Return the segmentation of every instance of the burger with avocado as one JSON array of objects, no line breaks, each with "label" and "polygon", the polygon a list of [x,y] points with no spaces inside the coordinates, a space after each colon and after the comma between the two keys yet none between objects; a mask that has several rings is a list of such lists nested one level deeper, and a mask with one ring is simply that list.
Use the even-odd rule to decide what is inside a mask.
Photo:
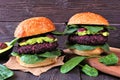
[{"label": "burger with avocado", "polygon": [[[64,52],[66,53],[70,53],[77,54],[67,61],[61,66],[60,71],[62,73],[66,73],[68,72],[77,66],[77,65],[80,66],[82,72],[89,76],[93,76],[94,77],[98,76],[98,73],[97,69],[98,69],[99,70],[97,67],[91,64],[94,64],[94,61],[95,60],[97,60],[95,64],[95,65],[100,63],[97,62],[103,63],[105,65],[113,65],[117,64],[119,60],[117,56],[109,50],[109,45],[107,43],[108,38],[109,34],[108,28],[109,29],[116,29],[113,27],[109,26],[109,24],[107,20],[105,18],[98,14],[90,12],[84,12],[82,13],[78,13],[72,16],[69,20],[67,24],[66,29],[65,28],[64,34],[68,34],[67,47],[69,49],[65,49]],[[87,60],[89,64],[89,61],[91,66],[90,66],[85,62]],[[106,54],[103,55],[102,53],[110,53],[106,55]],[[91,59],[90,58],[94,58],[95,59],[91,61]]]},{"label": "burger with avocado", "polygon": [[82,13],[78,13],[72,16],[69,20],[67,24],[66,28],[64,32],[64,34],[68,34],[68,39],[67,46],[71,52],[75,53],[76,54],[84,56],[99,55],[104,52],[109,52],[109,45],[107,43],[108,38],[109,34],[108,28],[109,29],[113,29],[113,27],[109,26],[109,24],[107,20],[103,17],[101,15],[90,12],[84,12]]},{"label": "burger with avocado", "polygon": [[57,59],[61,54],[61,51],[57,49],[58,46],[57,39],[52,32],[55,31],[55,27],[51,20],[45,17],[32,17],[34,18],[30,18],[23,21],[18,25],[14,33],[14,37],[18,38],[18,42],[16,50],[11,54],[16,57],[16,59],[20,65],[24,66],[25,67],[34,67],[45,66],[50,65],[55,63]]}]

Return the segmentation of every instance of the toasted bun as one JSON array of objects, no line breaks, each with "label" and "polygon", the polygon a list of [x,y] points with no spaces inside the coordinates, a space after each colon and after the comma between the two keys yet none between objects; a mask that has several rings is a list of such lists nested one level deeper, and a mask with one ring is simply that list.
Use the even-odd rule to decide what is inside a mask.
[{"label": "toasted bun", "polygon": [[71,52],[78,55],[87,56],[95,55],[99,55],[104,52],[104,50],[100,48],[95,48],[97,49],[85,51],[81,51],[76,49],[70,49]]},{"label": "toasted bun", "polygon": [[16,59],[19,64],[25,67],[41,67],[49,65],[56,63],[57,59],[57,57],[55,58],[47,58],[41,62],[38,62],[34,64],[27,64],[21,61],[20,59],[21,58],[17,56]]},{"label": "toasted bun", "polygon": [[50,32],[55,30],[55,27],[51,20],[45,17],[32,17],[34,18],[30,18],[23,21],[18,25],[14,33],[14,37],[20,38],[24,37],[31,36],[44,33]]},{"label": "toasted bun", "polygon": [[89,24],[102,25],[109,25],[108,21],[103,17],[101,15],[90,12],[85,12],[81,13],[78,13],[74,15],[69,19],[68,24]]}]

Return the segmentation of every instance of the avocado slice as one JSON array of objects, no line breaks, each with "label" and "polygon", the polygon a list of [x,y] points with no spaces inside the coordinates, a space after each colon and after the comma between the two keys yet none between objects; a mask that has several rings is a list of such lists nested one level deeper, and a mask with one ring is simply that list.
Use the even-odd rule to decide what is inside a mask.
[{"label": "avocado slice", "polygon": [[7,43],[7,47],[3,49],[0,50],[0,59],[8,59],[9,55],[12,51],[13,47],[13,45],[9,45],[8,46],[9,42],[5,42],[6,45]]},{"label": "avocado slice", "polygon": [[8,46],[6,48],[0,49],[0,59],[8,59],[11,52],[12,52],[14,45],[17,41],[19,38],[16,38],[14,39],[10,42],[3,42]]},{"label": "avocado slice", "polygon": [[5,42],[6,45],[7,43],[7,47],[3,49],[0,50],[0,54],[1,54],[6,51],[12,48],[14,46],[12,45],[8,46],[8,43],[10,42]]}]

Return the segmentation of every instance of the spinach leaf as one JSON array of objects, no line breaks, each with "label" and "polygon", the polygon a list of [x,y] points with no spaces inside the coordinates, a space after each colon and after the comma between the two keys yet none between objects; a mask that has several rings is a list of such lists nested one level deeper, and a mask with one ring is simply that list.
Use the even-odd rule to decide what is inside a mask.
[{"label": "spinach leaf", "polygon": [[71,34],[79,29],[75,27],[76,28],[66,28],[64,32],[64,34]]},{"label": "spinach leaf", "polygon": [[67,25],[64,31],[64,34],[72,34],[74,32],[78,30],[79,26],[75,25]]},{"label": "spinach leaf", "polygon": [[116,28],[112,26],[107,26],[107,27],[103,25],[81,25],[74,24],[70,25],[67,25],[65,29],[63,34],[71,34],[78,30],[80,27],[83,27],[87,29],[90,33],[91,34],[95,34],[104,29],[104,28],[112,30],[116,30]]},{"label": "spinach leaf", "polygon": [[103,26],[81,26],[87,29],[90,33],[91,34],[95,34],[104,29]]},{"label": "spinach leaf", "polygon": [[40,57],[44,57],[48,58],[49,57],[53,57],[60,56],[61,55],[61,51],[59,50],[55,50],[57,51],[48,52],[42,53],[44,54],[39,54]]},{"label": "spinach leaf", "polygon": [[85,64],[82,68],[82,70],[86,75],[96,77],[98,76],[98,71],[94,68],[86,64],[86,66]]},{"label": "spinach leaf", "polygon": [[67,44],[68,48],[72,49],[83,50],[91,50],[96,48],[96,46],[85,45],[77,44],[71,45]]},{"label": "spinach leaf", "polygon": [[71,28],[80,27],[76,24],[70,24],[72,25],[68,25],[65,27]]},{"label": "spinach leaf", "polygon": [[16,38],[12,40],[8,45],[10,46],[14,46],[14,45],[18,40],[20,38]]},{"label": "spinach leaf", "polygon": [[63,35],[63,32],[53,31],[50,33],[57,35]]},{"label": "spinach leaf", "polygon": [[106,65],[113,65],[117,63],[118,63],[118,58],[115,54],[111,53],[113,54],[110,54],[106,56],[100,58],[99,61],[100,62]]},{"label": "spinach leaf", "polygon": [[116,27],[110,26],[106,26],[108,27],[104,27],[110,30],[116,30]]},{"label": "spinach leaf", "polygon": [[13,71],[9,70],[7,67],[0,64],[0,80],[4,80],[14,75]]},{"label": "spinach leaf", "polygon": [[100,45],[99,47],[101,47],[104,51],[109,52],[110,51],[109,46],[106,42],[104,45]]},{"label": "spinach leaf", "polygon": [[103,45],[95,46],[86,45],[74,44],[70,45],[72,44],[67,43],[68,48],[72,49],[83,50],[92,50],[98,47],[99,47],[106,51],[107,52],[109,52],[109,45],[107,43]]},{"label": "spinach leaf", "polygon": [[19,54],[15,52],[12,52],[11,55],[14,56],[19,56]]},{"label": "spinach leaf", "polygon": [[33,54],[35,55],[31,54],[25,54],[19,55],[18,53],[14,52],[11,53],[11,55],[15,56],[19,56],[22,62],[23,60],[24,63],[31,64],[32,64],[43,61],[44,60],[47,58],[52,58],[53,57],[60,56],[61,55],[61,51],[60,50],[56,50],[56,51],[47,52],[40,54]]},{"label": "spinach leaf", "polygon": [[76,57],[75,57],[69,60],[63,65],[61,66],[60,71],[62,73],[66,73],[70,71],[71,70],[81,62],[86,58],[82,56],[78,56]]},{"label": "spinach leaf", "polygon": [[36,54],[37,55],[28,54],[24,54],[20,56],[21,61],[23,61],[25,63],[29,64],[33,64],[39,62],[40,62],[46,59],[45,57],[40,57]]}]

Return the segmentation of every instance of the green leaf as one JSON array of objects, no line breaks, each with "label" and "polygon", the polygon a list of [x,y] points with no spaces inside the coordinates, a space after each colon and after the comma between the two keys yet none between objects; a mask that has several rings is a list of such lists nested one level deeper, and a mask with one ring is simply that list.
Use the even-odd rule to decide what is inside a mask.
[{"label": "green leaf", "polygon": [[48,52],[42,53],[44,54],[39,54],[40,57],[44,57],[48,58],[49,57],[53,57],[60,56],[61,55],[61,51],[59,50],[55,50],[57,51]]},{"label": "green leaf", "polygon": [[95,34],[104,29],[103,26],[81,26],[87,29],[90,33],[91,34]]},{"label": "green leaf", "polygon": [[4,80],[14,75],[13,71],[9,70],[7,67],[0,64],[0,80]]},{"label": "green leaf", "polygon": [[0,74],[0,80],[4,80],[2,76]]},{"label": "green leaf", "polygon": [[71,34],[79,29],[75,27],[76,28],[66,28],[64,32],[64,34]]},{"label": "green leaf", "polygon": [[86,58],[82,56],[78,56],[76,57],[75,57],[67,61],[65,64],[61,66],[60,71],[62,73],[66,73],[73,69],[75,67]]},{"label": "green leaf", "polygon": [[70,24],[72,25],[67,25],[68,28],[71,28],[80,27],[76,24]]},{"label": "green leaf", "polygon": [[113,65],[117,63],[118,63],[119,58],[114,54],[113,53],[106,56],[100,58],[99,61],[100,62],[106,65]]},{"label": "green leaf", "polygon": [[12,52],[11,55],[14,56],[19,56],[19,54],[15,52]]},{"label": "green leaf", "polygon": [[71,45],[67,44],[68,48],[72,49],[83,50],[91,50],[96,48],[96,46],[84,45],[77,44]]},{"label": "green leaf", "polygon": [[82,70],[85,74],[89,76],[96,77],[98,76],[98,71],[94,68],[86,64],[86,66],[85,64],[82,68]]},{"label": "green leaf", "polygon": [[110,51],[109,46],[106,42],[104,45],[100,45],[100,46],[105,52],[109,52]]},{"label": "green leaf", "polygon": [[12,46],[10,45],[14,46],[14,45],[18,40],[20,38],[16,38],[14,39],[7,45]]},{"label": "green leaf", "polygon": [[116,27],[110,26],[106,26],[108,27],[104,27],[110,30],[116,30]]},{"label": "green leaf", "polygon": [[67,25],[64,31],[64,34],[71,34],[78,30],[79,26],[75,25]]},{"label": "green leaf", "polygon": [[24,54],[20,56],[21,61],[23,61],[25,63],[29,64],[33,64],[39,62],[40,62],[46,59],[45,57],[40,57],[36,54],[37,55],[29,54]]},{"label": "green leaf", "polygon": [[92,50],[98,47],[101,48],[107,52],[109,52],[109,45],[107,43],[103,45],[96,46],[86,45],[76,44],[72,44],[72,45],[68,43],[68,45],[67,43],[68,48],[72,49],[83,50]]},{"label": "green leaf", "polygon": [[52,58],[58,56],[62,55],[61,54],[61,51],[60,50],[56,50],[56,51],[47,52],[40,54],[25,54],[19,55],[18,53],[14,52],[11,53],[11,55],[15,56],[19,56],[22,62],[23,61],[24,63],[31,64],[32,64],[43,61],[44,60],[47,58]]},{"label": "green leaf", "polygon": [[57,35],[63,35],[63,32],[53,31],[50,33]]}]

